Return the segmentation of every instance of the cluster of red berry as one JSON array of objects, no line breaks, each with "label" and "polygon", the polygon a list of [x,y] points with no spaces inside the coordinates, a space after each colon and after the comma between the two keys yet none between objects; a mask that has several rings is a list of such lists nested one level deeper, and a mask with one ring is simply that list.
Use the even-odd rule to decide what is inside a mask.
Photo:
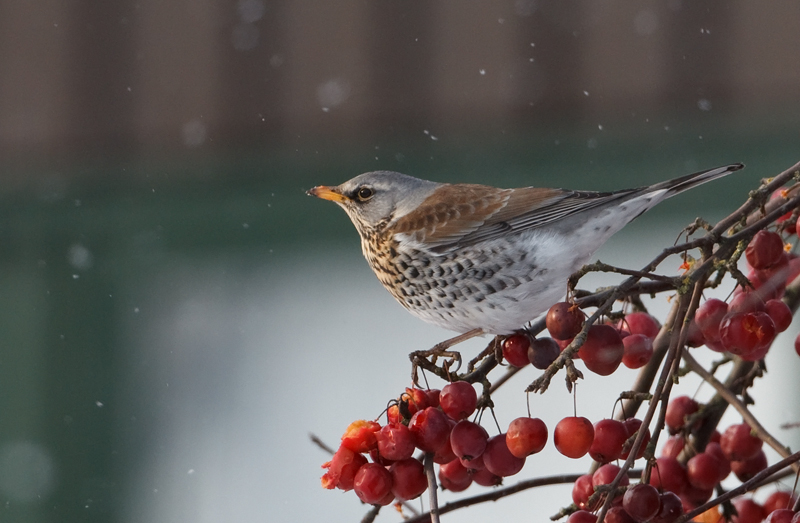
[{"label": "cluster of red berry", "polygon": [[[602,376],[611,374],[622,364],[631,369],[640,368],[650,361],[653,353],[653,342],[660,329],[658,322],[649,314],[642,312],[635,312],[627,315],[619,322],[614,325],[602,324],[593,325],[589,328],[587,338],[574,357],[582,360],[588,369]],[[541,337],[530,340],[526,334],[518,334],[508,337],[503,344],[503,355],[505,360],[516,367],[523,367],[530,364],[539,369],[546,369],[570,343],[581,330],[584,320],[584,314],[578,307],[567,302],[560,302],[551,307],[546,318],[546,325],[551,337]]]},{"label": "cluster of red berry", "polygon": [[[741,482],[747,481],[767,467],[767,460],[762,447],[763,441],[752,434],[749,426],[745,424],[732,425],[721,434],[715,430],[704,451],[696,454],[683,465],[678,459],[685,446],[686,420],[700,409],[700,405],[689,397],[679,396],[669,403],[665,420],[669,431],[675,435],[668,439],[652,469],[649,483],[641,483],[618,494],[605,518],[608,523],[669,523],[684,513],[701,505],[710,499],[717,484],[726,479],[732,471]],[[603,463],[594,473],[581,476],[573,485],[572,500],[579,509],[570,516],[567,523],[593,523],[598,517],[593,513],[602,503],[602,499],[590,499],[597,488],[611,483],[620,471],[620,467],[607,462],[603,456],[591,451],[598,447],[597,438],[602,436],[611,456],[625,458],[626,454],[617,455],[627,432],[618,426],[623,422],[611,420],[603,420],[594,425],[595,441],[591,444],[590,455],[599,463]],[[766,517],[768,522],[800,523],[800,516],[792,512],[793,501],[788,493],[779,491],[770,496],[763,508],[748,498],[737,498],[735,505],[745,507],[733,521],[739,523],[760,523]],[[626,487],[630,482],[624,476],[619,487]],[[642,445],[650,441],[648,433]]]},{"label": "cluster of red berry", "polygon": [[413,456],[415,450],[433,454],[433,462],[439,464],[439,480],[444,488],[456,492],[465,490],[473,481],[484,486],[499,485],[503,477],[514,475],[522,469],[526,457],[543,449],[548,437],[547,427],[540,419],[527,417],[517,418],[509,426],[507,432],[491,437],[481,425],[468,419],[477,409],[477,395],[472,385],[463,381],[446,384],[442,390],[408,389],[387,411],[388,422],[383,427],[374,421],[356,421],[348,427],[332,460],[322,466],[328,470],[322,477],[323,488],[353,489],[359,498],[366,503],[386,505],[395,500],[415,499],[427,489],[427,480],[422,462]]}]

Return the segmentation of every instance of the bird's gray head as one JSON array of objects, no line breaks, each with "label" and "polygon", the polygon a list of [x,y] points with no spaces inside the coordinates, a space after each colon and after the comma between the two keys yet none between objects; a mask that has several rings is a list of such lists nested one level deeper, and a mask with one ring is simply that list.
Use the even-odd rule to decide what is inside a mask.
[{"label": "bird's gray head", "polygon": [[376,171],[362,174],[338,186],[318,186],[309,190],[308,194],[337,203],[345,210],[362,236],[411,212],[442,184],[423,180],[399,173],[388,171]]}]

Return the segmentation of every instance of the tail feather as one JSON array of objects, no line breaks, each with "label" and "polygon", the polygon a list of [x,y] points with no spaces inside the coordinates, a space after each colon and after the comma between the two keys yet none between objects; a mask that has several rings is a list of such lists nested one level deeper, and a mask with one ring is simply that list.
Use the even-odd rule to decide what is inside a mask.
[{"label": "tail feather", "polygon": [[667,198],[707,182],[717,179],[744,168],[744,164],[740,163],[736,163],[687,175],[653,185],[647,188],[647,193],[665,190],[666,192],[664,197]]}]

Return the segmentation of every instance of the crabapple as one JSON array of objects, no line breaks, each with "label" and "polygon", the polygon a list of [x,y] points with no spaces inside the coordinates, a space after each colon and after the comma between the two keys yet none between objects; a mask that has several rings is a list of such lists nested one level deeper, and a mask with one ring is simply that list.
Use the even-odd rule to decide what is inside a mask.
[{"label": "crabapple", "polygon": [[377,449],[378,453],[382,458],[394,461],[401,460],[412,456],[415,448],[413,438],[411,433],[407,427],[401,423],[390,423],[385,425],[375,434],[377,443]]},{"label": "crabapple", "polygon": [[364,503],[371,504],[380,504],[387,495],[391,493],[392,485],[392,475],[386,468],[379,464],[375,463],[367,463],[359,468],[355,476],[353,488],[356,494]]},{"label": "crabapple", "polygon": [[754,457],[763,446],[763,441],[752,434],[750,426],[744,423],[729,426],[722,434],[720,444],[723,453],[729,461],[743,461]]},{"label": "crabapple", "polygon": [[520,458],[512,454],[509,449],[506,442],[506,434],[500,434],[490,438],[487,443],[486,449],[482,456],[486,469],[495,474],[502,477],[510,476],[519,472],[523,467],[525,462],[525,458]]},{"label": "crabapple", "polygon": [[618,459],[622,453],[622,448],[629,436],[628,431],[623,422],[612,419],[603,419],[594,424],[594,437],[591,445],[589,451],[590,456],[596,461],[600,463],[606,463]]},{"label": "crabapple", "polygon": [[750,266],[756,269],[764,269],[770,267],[778,262],[784,253],[784,243],[780,235],[774,232],[764,230],[760,230],[753,237],[745,250],[745,255]]},{"label": "crabapple", "polygon": [[506,338],[503,343],[502,350],[504,359],[514,366],[519,368],[524,367],[529,364],[528,353],[531,344],[528,336],[521,334],[516,334]]},{"label": "crabapple", "polygon": [[670,400],[667,407],[665,417],[665,422],[671,433],[675,433],[680,431],[685,427],[686,417],[698,411],[701,406],[694,400],[687,396],[679,396]]},{"label": "crabapple", "polygon": [[477,394],[473,386],[469,383],[465,381],[457,381],[448,384],[443,387],[439,396],[440,408],[451,418],[457,421],[467,418],[475,411],[477,404]]},{"label": "crabapple", "polygon": [[625,492],[622,505],[628,514],[638,522],[642,522],[650,520],[658,514],[660,507],[660,498],[657,489],[651,485],[647,484],[638,484]]},{"label": "crabapple", "polygon": [[566,417],[557,424],[554,430],[554,443],[558,451],[562,454],[570,458],[576,459],[585,455],[591,446],[594,438],[594,428],[591,422],[584,417]]},{"label": "crabapple", "polygon": [[418,460],[414,458],[408,458],[395,462],[389,469],[392,480],[392,492],[395,498],[401,500],[409,500],[417,497],[427,490],[428,484],[423,464]]},{"label": "crabapple", "polygon": [[547,441],[548,431],[546,424],[539,418],[521,417],[512,421],[509,426],[506,435],[506,443],[510,452],[516,457],[521,458],[540,452],[544,447]]},{"label": "crabapple", "polygon": [[380,426],[377,422],[364,420],[358,420],[351,423],[347,428],[341,439],[341,445],[346,447],[355,452],[363,453],[377,447],[376,432],[380,430]]},{"label": "crabapple", "polygon": [[767,468],[768,464],[766,456],[762,448],[755,456],[743,461],[737,461],[731,462],[731,469],[740,481],[744,482],[750,479],[758,473]]},{"label": "crabapple", "polygon": [[464,460],[471,460],[482,455],[485,450],[489,437],[485,429],[479,424],[466,420],[461,420],[453,428],[450,436],[450,440],[453,451],[458,458]]},{"label": "crabapple", "polygon": [[542,370],[548,368],[559,355],[561,351],[561,349],[557,341],[549,337],[541,337],[533,340],[527,354],[529,362],[536,368]]},{"label": "crabapple", "polygon": [[415,413],[412,417],[408,426],[416,447],[425,452],[435,452],[446,444],[451,429],[446,416],[441,410],[432,407],[428,407]]},{"label": "crabapple", "polygon": [[616,370],[622,361],[624,353],[624,345],[618,332],[614,327],[607,325],[592,325],[589,329],[587,337],[584,343],[578,351],[578,355],[589,370],[602,376],[610,375]]},{"label": "crabapple", "polygon": [[546,326],[550,334],[554,339],[561,340],[567,340],[577,335],[580,331],[584,322],[584,316],[582,311],[575,305],[565,302],[560,302],[553,305],[549,310],[546,317]]},{"label": "crabapple", "polygon": [[[622,449],[621,459],[627,459],[631,448],[635,440],[634,436],[638,431],[642,425],[642,421],[636,418],[628,418],[623,423],[627,432],[627,437]],[[651,437],[649,428],[646,428],[642,442],[636,455],[636,459],[639,459],[643,456]]]},{"label": "crabapple", "polygon": [[566,523],[596,523],[597,519],[597,516],[591,513],[584,510],[579,510],[572,513],[566,521]]},{"label": "crabapple", "polygon": [[653,346],[652,339],[642,334],[632,334],[622,339],[624,348],[622,363],[628,368],[633,369],[637,369],[647,364],[653,356]]}]

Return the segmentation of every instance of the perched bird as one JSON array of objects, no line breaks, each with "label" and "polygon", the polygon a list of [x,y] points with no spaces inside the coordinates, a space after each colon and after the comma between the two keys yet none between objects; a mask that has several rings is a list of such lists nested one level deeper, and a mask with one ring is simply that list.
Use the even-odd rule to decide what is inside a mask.
[{"label": "perched bird", "polygon": [[309,190],[308,194],[337,203],[346,211],[359,233],[364,256],[382,284],[410,313],[425,321],[462,334],[479,329],[488,334],[510,334],[543,312],[565,294],[567,277],[583,266],[610,237],[639,215],[671,196],[743,168],[743,164],[732,164],[644,187],[612,192],[592,192],[530,187],[505,189],[481,185],[436,183],[389,171],[367,172],[337,186],[318,186]]}]

